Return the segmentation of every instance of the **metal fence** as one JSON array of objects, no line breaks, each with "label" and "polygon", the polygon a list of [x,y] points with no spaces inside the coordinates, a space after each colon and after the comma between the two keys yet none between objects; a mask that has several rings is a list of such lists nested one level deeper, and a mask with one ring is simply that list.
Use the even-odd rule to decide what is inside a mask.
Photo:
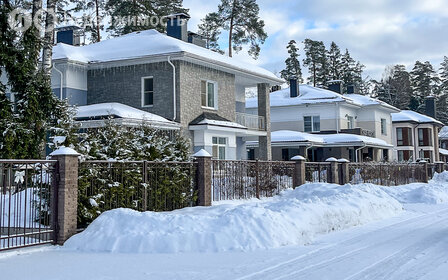
[{"label": "metal fence", "polygon": [[[349,180],[351,184],[370,183],[386,186],[394,186],[418,182],[425,182],[425,164],[411,163],[407,164],[401,163],[349,163]],[[431,174],[431,178],[433,173],[431,172],[432,168],[428,164],[428,175]]]},{"label": "metal fence", "polygon": [[294,169],[294,163],[290,162],[260,161],[243,161],[221,160],[212,160],[212,200],[216,201],[238,199],[244,199],[266,197],[270,197],[276,195],[283,190],[292,187],[292,180]]},{"label": "metal fence", "polygon": [[57,161],[47,160],[48,161],[28,160],[0,160],[0,250],[5,250],[49,243],[53,243],[55,236],[54,228],[56,213],[55,187],[56,181],[54,175],[57,168]]},{"label": "metal fence", "polygon": [[328,182],[328,177],[330,170],[330,163],[328,162],[307,162],[305,165],[305,181],[308,182]]},{"label": "metal fence", "polygon": [[78,210],[80,223],[82,227],[101,213],[108,210],[119,208],[130,208],[139,211],[167,211],[195,205],[197,197],[195,189],[196,179],[196,162],[160,162],[138,161],[117,162],[103,161],[87,161],[80,163],[78,184],[80,205],[85,207]]}]

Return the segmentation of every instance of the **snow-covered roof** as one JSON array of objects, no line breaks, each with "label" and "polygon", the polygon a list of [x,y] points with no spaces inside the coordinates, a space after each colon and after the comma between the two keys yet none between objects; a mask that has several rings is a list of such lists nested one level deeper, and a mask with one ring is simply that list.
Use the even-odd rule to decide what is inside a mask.
[{"label": "snow-covered roof", "polygon": [[244,126],[234,122],[217,120],[205,119],[197,123],[200,125],[206,124],[207,125],[211,125],[228,127],[239,128],[243,129],[247,129],[248,128]]},{"label": "snow-covered roof", "polygon": [[287,130],[281,130],[279,131],[275,131],[271,133],[271,138],[272,143],[293,142],[307,142],[311,144],[315,144],[325,146],[334,146],[359,144],[364,145],[372,146],[389,147],[393,146],[389,144],[386,141],[376,138],[352,134],[347,134],[343,133],[337,134],[313,134],[302,132],[293,131]]},{"label": "snow-covered roof", "polygon": [[124,104],[118,103],[102,103],[98,104],[95,104],[83,106],[79,106],[77,109],[76,119],[91,119],[95,118],[112,116],[122,118],[127,118],[132,119],[149,121],[164,122],[170,123],[172,122],[158,115],[143,111]]},{"label": "snow-covered roof", "polygon": [[431,117],[409,110],[402,110],[401,112],[397,113],[392,113],[392,121],[395,122],[407,122],[426,123],[435,123],[441,125],[443,125],[443,123]]},{"label": "snow-covered roof", "polygon": [[448,150],[447,149],[439,148],[439,153],[443,155],[448,156]]},{"label": "snow-covered roof", "polygon": [[[344,102],[357,105],[363,107],[368,106],[379,105],[398,111],[396,108],[386,103],[370,97],[357,94],[348,94],[342,95],[326,89],[319,88],[304,84],[300,84],[299,87],[299,97],[290,97],[290,89],[288,88],[273,92],[270,95],[270,101],[271,107],[282,106],[288,106],[308,104]],[[256,97],[254,98],[250,98],[246,100],[246,108],[258,108],[258,101]]]},{"label": "snow-covered roof", "polygon": [[444,126],[444,128],[443,126],[439,133],[439,139],[448,139],[448,126]]},{"label": "snow-covered roof", "polygon": [[188,54],[202,58],[210,62],[259,76],[264,77],[281,84],[282,80],[269,71],[254,65],[247,64],[236,58],[231,58],[190,43],[185,42],[168,36],[155,30],[147,30],[135,32],[125,35],[85,46],[73,46],[60,43],[53,48],[53,59],[67,59],[85,63],[92,63],[116,61],[161,55],[178,54]]}]

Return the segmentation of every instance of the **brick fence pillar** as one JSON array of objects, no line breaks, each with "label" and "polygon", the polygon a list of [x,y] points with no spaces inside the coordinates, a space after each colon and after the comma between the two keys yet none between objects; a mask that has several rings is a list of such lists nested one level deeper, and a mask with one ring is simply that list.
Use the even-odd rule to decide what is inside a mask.
[{"label": "brick fence pillar", "polygon": [[297,155],[299,156],[295,156],[290,160],[294,161],[295,167],[294,165],[293,183],[293,187],[294,189],[306,183],[305,176],[305,165],[306,161],[304,157]]},{"label": "brick fence pillar", "polygon": [[444,162],[439,162],[441,161],[435,163],[436,165],[436,172],[438,173],[442,173],[444,170]]},{"label": "brick fence pillar", "polygon": [[328,173],[327,174],[327,182],[330,183],[337,184],[339,183],[338,174],[338,162],[336,158],[332,157],[326,160],[326,162],[330,162],[330,169]]},{"label": "brick fence pillar", "polygon": [[422,182],[427,183],[428,183],[429,179],[428,169],[428,165],[427,161],[423,160],[419,162],[419,163],[423,165],[423,175]]},{"label": "brick fence pillar", "polygon": [[193,155],[197,164],[197,169],[196,186],[198,194],[198,201],[197,206],[212,206],[212,168],[211,155],[205,150],[201,149],[200,151]]},{"label": "brick fence pillar", "polygon": [[339,164],[339,184],[342,185],[348,184],[350,180],[349,175],[349,161],[346,159],[342,158],[338,160]]},{"label": "brick fence pillar", "polygon": [[73,235],[76,234],[77,226],[78,189],[78,158],[79,154],[72,149],[63,147],[50,154],[53,159],[58,161],[57,175],[57,184],[55,184],[55,196],[56,200],[53,202],[56,208],[56,215],[53,217],[55,234],[55,243],[61,245]]}]

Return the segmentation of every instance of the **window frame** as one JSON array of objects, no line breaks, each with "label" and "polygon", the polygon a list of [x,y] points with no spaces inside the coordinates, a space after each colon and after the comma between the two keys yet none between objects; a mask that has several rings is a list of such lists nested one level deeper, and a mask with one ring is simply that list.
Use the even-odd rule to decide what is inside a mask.
[{"label": "window frame", "polygon": [[[205,79],[201,79],[200,81],[201,83],[200,87],[201,103],[201,107],[206,109],[217,110],[218,110],[218,83],[215,81]],[[209,84],[213,84],[214,93],[213,94],[213,106],[208,106],[209,102],[210,93],[209,92]],[[205,82],[205,86],[206,92],[205,94],[206,98],[206,105],[204,106],[202,102],[203,93],[202,90],[202,83]]]},{"label": "window frame", "polygon": [[[311,132],[320,132],[321,127],[320,126],[321,121],[320,119],[320,115],[305,115],[307,116],[303,116],[304,127],[303,131],[308,133]],[[306,128],[306,123],[305,119],[307,118],[311,118],[311,131],[307,131]],[[319,125],[318,129],[316,129],[315,124],[316,123],[315,118],[319,118]]]},{"label": "window frame", "polygon": [[354,122],[355,118],[352,116],[348,115],[347,118],[347,129],[353,129],[355,128],[355,124]]},{"label": "window frame", "polygon": [[[141,107],[144,108],[149,108],[154,106],[154,77],[152,76],[141,77]],[[145,91],[145,80],[147,80],[148,79],[152,79],[153,86],[152,91],[152,104],[145,105],[145,94],[151,91]]]},{"label": "window frame", "polygon": [[[432,137],[433,132],[432,128],[429,128],[426,127],[422,128],[418,128],[417,135],[418,133],[418,146],[423,147],[432,147],[434,146],[433,141],[433,135]],[[425,144],[425,131],[427,131],[427,144]]]},{"label": "window frame", "polygon": [[[387,119],[383,118],[381,118],[380,121],[381,131],[381,135],[386,136],[387,136]],[[384,127],[383,125],[384,122]]]},{"label": "window frame", "polygon": [[[226,137],[213,136],[212,139],[212,155],[213,159],[224,160],[226,159],[227,153],[228,138]],[[224,148],[224,156],[223,158],[219,157],[221,156],[221,148]],[[215,156],[214,150],[217,149],[217,156]],[[224,144],[220,142],[223,140],[226,142]],[[216,142],[215,144],[215,140],[216,138]]]}]

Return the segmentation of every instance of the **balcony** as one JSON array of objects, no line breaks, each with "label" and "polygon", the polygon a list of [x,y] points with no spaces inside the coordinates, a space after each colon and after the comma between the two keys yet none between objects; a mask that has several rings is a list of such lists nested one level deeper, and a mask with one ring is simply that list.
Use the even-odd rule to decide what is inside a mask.
[{"label": "balcony", "polygon": [[236,116],[236,123],[237,123],[246,127],[251,130],[266,131],[266,125],[265,118],[261,116],[249,114],[239,113],[237,111]]}]

